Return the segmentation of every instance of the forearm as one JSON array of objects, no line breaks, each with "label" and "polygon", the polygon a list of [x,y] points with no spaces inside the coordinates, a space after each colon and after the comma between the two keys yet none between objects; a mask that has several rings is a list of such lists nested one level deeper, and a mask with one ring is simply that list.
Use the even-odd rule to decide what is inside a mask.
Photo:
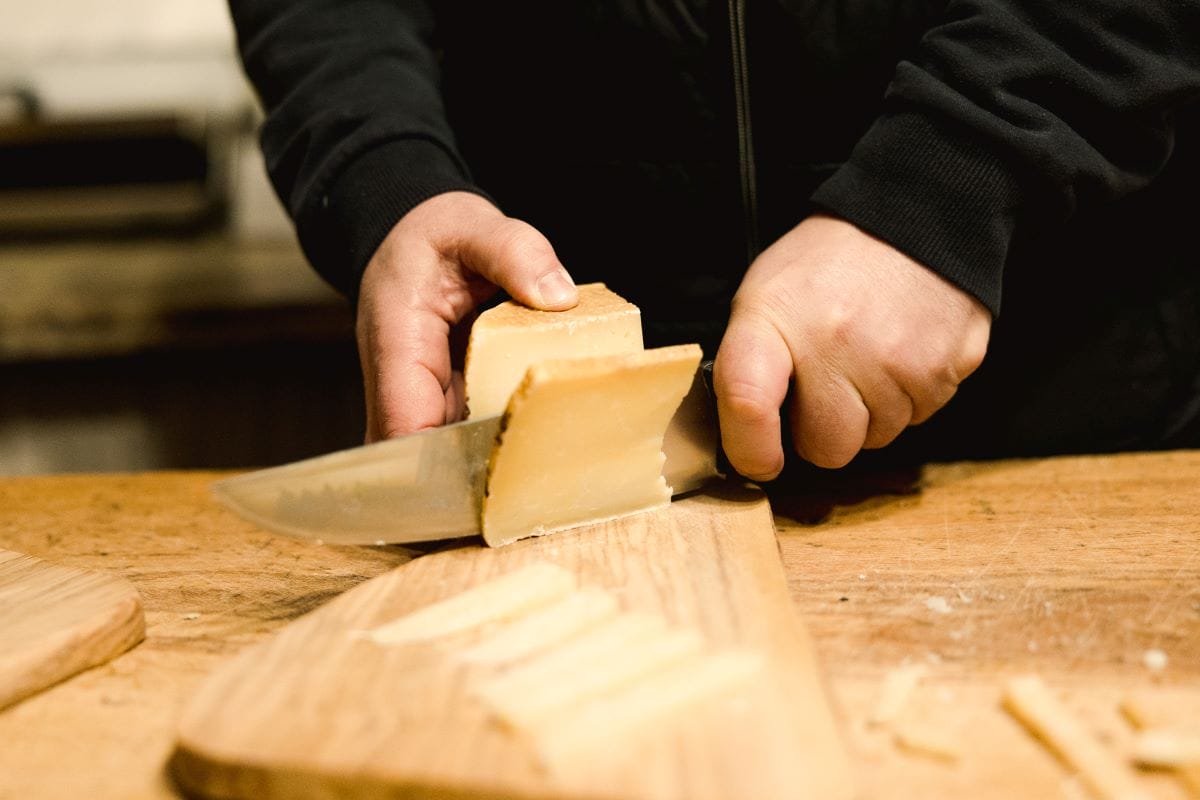
[{"label": "forearm", "polygon": [[243,64],[267,111],[261,141],[272,183],[296,224],[300,240],[312,264],[334,285],[353,298],[367,261],[397,220],[430,196],[454,190],[475,190],[456,150],[439,95],[439,72],[433,45],[435,22],[427,4],[410,0],[230,0]]},{"label": "forearm", "polygon": [[1013,237],[1060,224],[1071,215],[1145,187],[1161,170],[1172,152],[1172,111],[1200,97],[1200,4],[1193,1],[1172,3],[1129,0],[1062,5],[1022,0],[957,0],[948,4],[944,23],[928,31],[911,59],[900,64],[887,93],[884,112],[856,147],[848,163],[814,194],[815,204],[849,220],[929,266],[998,312],[1003,269]]}]

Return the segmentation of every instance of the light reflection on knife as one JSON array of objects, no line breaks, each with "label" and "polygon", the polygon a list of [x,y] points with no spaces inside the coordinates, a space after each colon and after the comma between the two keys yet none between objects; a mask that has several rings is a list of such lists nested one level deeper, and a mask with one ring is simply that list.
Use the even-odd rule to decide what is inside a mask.
[{"label": "light reflection on knife", "polygon": [[[457,423],[382,442],[345,450],[216,482],[212,491],[219,501],[248,520],[273,531],[332,544],[388,544],[461,537],[479,533],[480,510],[488,460],[500,426],[500,415]],[[697,372],[693,385],[672,419],[664,439],[664,477],[675,494],[691,491],[718,474],[717,457],[719,439],[711,390],[711,362],[704,363]]]}]

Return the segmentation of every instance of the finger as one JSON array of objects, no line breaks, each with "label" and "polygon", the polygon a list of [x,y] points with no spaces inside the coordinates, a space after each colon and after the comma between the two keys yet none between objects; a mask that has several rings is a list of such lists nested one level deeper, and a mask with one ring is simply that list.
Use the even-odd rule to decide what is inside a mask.
[{"label": "finger", "polygon": [[882,374],[879,379],[865,386],[861,378],[857,383],[858,393],[868,411],[869,419],[867,430],[862,445],[862,449],[879,449],[890,443],[912,423],[914,414],[914,402],[893,380]]},{"label": "finger", "polygon": [[453,369],[450,383],[445,392],[445,424],[461,421],[465,410],[465,388],[464,375],[461,370]]},{"label": "finger", "polygon": [[[985,323],[968,330],[949,355],[935,353],[923,363],[919,360],[899,368],[894,365],[890,372],[892,381],[899,385],[909,398],[912,405],[910,425],[916,425],[925,422],[948,403],[956,393],[960,383],[978,368],[985,354],[988,338],[989,324]],[[935,366],[925,366],[932,362]]]},{"label": "finger", "polygon": [[758,481],[772,480],[782,469],[785,461],[781,438],[780,408],[785,398],[792,371],[792,358],[785,342],[772,325],[764,320],[735,311],[720,345],[714,366],[714,380],[723,449],[733,468],[744,477]]},{"label": "finger", "polygon": [[447,323],[436,314],[429,311],[387,303],[386,297],[373,297],[359,310],[358,339],[367,408],[367,441],[377,441],[440,425],[446,422],[448,411],[447,391],[452,381]]},{"label": "finger", "polygon": [[811,363],[798,369],[791,413],[793,443],[798,453],[807,461],[824,468],[838,468],[847,465],[862,448],[866,439],[870,421],[870,413],[857,389],[837,371]]},{"label": "finger", "polygon": [[506,217],[480,226],[459,241],[456,255],[465,266],[504,290],[516,300],[531,307],[546,310],[566,310],[578,304],[578,291],[567,270],[563,267],[548,240],[533,227],[519,220]]},{"label": "finger", "polygon": [[957,391],[957,387],[948,383],[943,383],[934,390],[921,393],[913,401],[913,410],[910,425],[917,425],[926,421],[950,401]]},{"label": "finger", "polygon": [[441,384],[433,372],[416,365],[406,365],[401,368],[383,372],[375,393],[367,400],[373,404],[372,424],[369,429],[369,441],[388,439],[441,425],[447,423],[447,401]]}]

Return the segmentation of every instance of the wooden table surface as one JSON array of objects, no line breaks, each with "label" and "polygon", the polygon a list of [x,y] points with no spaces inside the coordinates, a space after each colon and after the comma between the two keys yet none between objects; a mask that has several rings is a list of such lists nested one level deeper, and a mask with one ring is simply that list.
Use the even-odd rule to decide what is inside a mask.
[{"label": "wooden table surface", "polygon": [[[1042,676],[1100,737],[1119,750],[1131,735],[1116,706],[1129,693],[1176,696],[1179,712],[1200,720],[1200,451],[929,466],[912,481],[855,479],[847,485],[775,504],[781,550],[797,610],[814,636],[865,797],[1086,797],[1083,787],[998,706],[1004,678],[1029,671]],[[0,546],[71,566],[107,570],[128,577],[144,595],[148,632],[144,643],[112,663],[81,675],[0,714],[0,798],[156,798],[176,796],[163,770],[180,709],[208,673],[231,656],[351,587],[420,555],[410,548],[321,546],[268,534],[220,509],[208,496],[211,472],[0,479]],[[926,663],[928,676],[909,704],[909,717],[955,738],[962,755],[949,763],[898,748],[889,735],[865,726],[883,675],[903,663]],[[1187,797],[1170,774],[1144,778],[1155,797]],[[1166,667],[1152,670],[1146,653],[1165,653]]]}]

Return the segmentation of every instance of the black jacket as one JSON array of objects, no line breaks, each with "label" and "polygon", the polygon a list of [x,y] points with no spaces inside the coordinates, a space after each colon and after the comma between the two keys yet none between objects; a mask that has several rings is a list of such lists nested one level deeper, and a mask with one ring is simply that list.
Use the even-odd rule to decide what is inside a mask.
[{"label": "black jacket", "polygon": [[402,214],[433,194],[455,189],[478,191],[545,232],[576,279],[603,279],[643,307],[651,341],[689,339],[713,346],[750,253],[819,208],[842,217],[900,249],[982,300],[998,317],[988,361],[943,414],[938,441],[955,442],[968,430],[977,454],[1172,445],[1198,416],[1200,268],[1191,230],[1200,222],[1200,4],[1197,0],[949,0],[600,1],[231,0],[242,56],[267,112],[262,138],[269,171],[313,266],[351,298],[373,249]]}]

